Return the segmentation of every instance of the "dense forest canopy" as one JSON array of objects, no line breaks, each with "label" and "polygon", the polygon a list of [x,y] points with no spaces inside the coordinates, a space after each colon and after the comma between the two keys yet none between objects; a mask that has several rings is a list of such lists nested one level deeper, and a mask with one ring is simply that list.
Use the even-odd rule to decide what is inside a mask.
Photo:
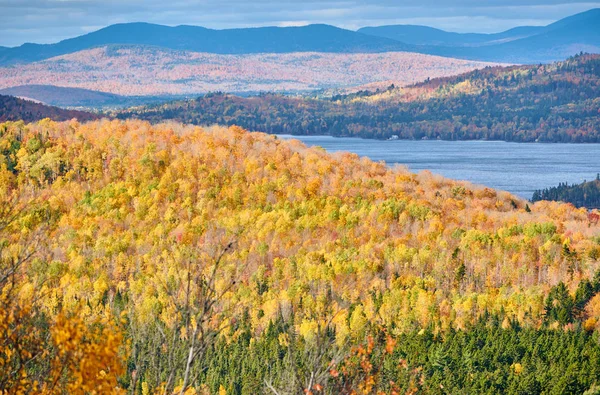
[{"label": "dense forest canopy", "polygon": [[44,105],[44,104],[11,96],[0,95],[0,122],[11,121],[17,121],[22,120],[26,122],[33,122],[48,118],[58,121],[66,121],[75,118],[84,121],[99,119],[101,116],[91,113],[82,111],[70,110]]},{"label": "dense forest canopy", "polygon": [[598,174],[597,178],[593,181],[570,185],[563,183],[558,186],[535,191],[532,198],[533,202],[544,200],[560,201],[574,204],[577,207],[585,207],[591,209],[600,209],[600,174]]},{"label": "dense forest canopy", "polygon": [[0,368],[0,390],[57,393],[77,391],[149,393],[321,393],[430,392],[581,393],[599,383],[600,247],[598,213],[553,202],[529,203],[507,193],[444,179],[427,172],[414,174],[347,153],[330,155],[320,149],[235,127],[205,129],[173,123],[154,125],[141,121],[54,122],[45,120],[37,123],[10,122],[0,125]]},{"label": "dense forest canopy", "polygon": [[[172,50],[154,46],[135,46],[115,44],[93,48],[31,64],[7,67],[0,67],[0,87],[9,89],[21,85],[29,86],[50,84],[63,87],[80,88],[125,96],[144,96],[151,100],[153,96],[173,96],[194,97],[201,93],[213,91],[246,92],[276,91],[281,92],[303,92],[323,88],[347,87],[391,80],[402,86],[416,83],[428,78],[454,75],[491,65],[487,63],[403,52],[363,53],[300,52],[272,54],[264,53],[240,55],[225,55]],[[42,94],[28,97],[41,98]],[[176,97],[169,100],[181,99]]]},{"label": "dense forest canopy", "polygon": [[354,136],[366,138],[388,139],[394,136],[405,139],[434,139],[455,140],[482,139],[524,142],[600,142],[600,55],[581,55],[550,65],[486,68],[455,77],[427,81],[408,88],[397,88],[393,86],[382,92],[362,92],[325,98],[290,97],[273,94],[244,98],[226,94],[209,94],[196,100],[175,102],[162,105],[137,108],[121,112],[117,116],[124,119],[134,117],[155,122],[169,119],[201,125],[239,125],[247,129],[276,134],[327,134],[335,136]]}]

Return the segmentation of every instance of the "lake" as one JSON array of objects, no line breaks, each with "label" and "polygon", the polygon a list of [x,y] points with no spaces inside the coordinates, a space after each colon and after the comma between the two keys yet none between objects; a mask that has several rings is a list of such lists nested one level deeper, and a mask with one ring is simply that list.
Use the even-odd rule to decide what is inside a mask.
[{"label": "lake", "polygon": [[320,146],[329,152],[344,151],[353,152],[361,156],[366,156],[376,161],[384,161],[389,165],[404,164],[412,171],[428,170],[452,179],[463,180],[497,189],[506,190],[529,200],[535,190],[555,186],[562,182],[577,183],[594,179],[600,171],[600,144],[565,144],[513,143],[493,141],[424,141],[401,140],[385,141],[355,138],[337,138],[329,136],[298,136],[280,135],[279,138],[294,138],[302,141],[310,146]]}]

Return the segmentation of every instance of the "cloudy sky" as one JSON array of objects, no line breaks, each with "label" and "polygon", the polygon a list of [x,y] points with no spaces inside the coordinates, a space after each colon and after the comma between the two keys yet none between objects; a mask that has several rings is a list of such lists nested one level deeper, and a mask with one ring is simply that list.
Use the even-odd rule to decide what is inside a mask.
[{"label": "cloudy sky", "polygon": [[417,1],[399,0],[136,0],[0,0],[0,46],[15,46],[27,42],[50,43],[92,31],[114,23],[141,21],[171,25],[188,24],[216,28],[227,28],[257,26],[284,26],[314,23],[326,23],[351,29],[367,26],[390,24],[422,24],[459,32],[495,32],[521,25],[545,25],[564,17],[593,8],[600,7],[600,0],[571,2],[562,0],[421,0]]}]

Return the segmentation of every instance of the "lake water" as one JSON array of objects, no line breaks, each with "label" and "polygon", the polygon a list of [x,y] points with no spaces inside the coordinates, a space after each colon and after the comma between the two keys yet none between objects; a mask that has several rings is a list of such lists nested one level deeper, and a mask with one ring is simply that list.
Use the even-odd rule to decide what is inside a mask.
[{"label": "lake water", "polygon": [[302,141],[310,146],[320,146],[329,152],[344,151],[353,152],[376,161],[384,161],[389,165],[401,164],[416,172],[427,170],[453,179],[462,180],[511,192],[529,200],[535,190],[555,186],[562,182],[577,183],[594,179],[600,171],[600,144],[564,144],[512,143],[493,141],[418,141],[404,140],[384,141],[354,138],[336,138],[328,136],[296,136],[280,135],[279,138],[294,138]]}]

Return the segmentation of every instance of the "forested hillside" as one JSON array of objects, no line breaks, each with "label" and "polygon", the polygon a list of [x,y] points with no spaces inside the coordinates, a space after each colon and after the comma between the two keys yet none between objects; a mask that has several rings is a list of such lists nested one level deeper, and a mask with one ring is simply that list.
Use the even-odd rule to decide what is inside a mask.
[{"label": "forested hillside", "polygon": [[395,135],[405,139],[438,139],[452,140],[483,139],[525,142],[600,142],[600,55],[582,55],[551,65],[486,68],[450,78],[431,80],[406,88],[391,87],[385,91],[356,93],[328,98],[302,98],[268,94],[247,98],[224,94],[211,94],[191,101],[177,102],[125,111],[117,116],[124,118],[135,117],[155,122],[170,119],[202,125],[218,124],[237,125],[253,130],[282,134],[330,134],[334,136],[354,136],[368,138],[388,139]]},{"label": "forested hillside", "polygon": [[446,179],[427,173],[413,174],[346,153],[331,155],[320,149],[235,127],[204,129],[172,123],[154,126],[142,121],[53,122],[46,120],[34,124],[6,123],[0,125],[0,366],[0,391],[68,393],[78,390],[102,393],[328,393],[529,393],[582,393],[600,382],[600,345],[598,341],[600,310],[600,247],[598,214],[564,204],[544,202],[530,204],[510,194]]},{"label": "forested hillside", "polygon": [[175,96],[171,95],[163,96],[123,96],[107,93],[77,88],[69,88],[50,85],[21,85],[3,89],[0,89],[0,95],[19,97],[41,102],[48,105],[66,108],[87,108],[96,110],[103,109],[126,108],[130,107],[183,99],[185,96]]},{"label": "forested hillside", "polygon": [[401,86],[410,85],[428,78],[451,76],[494,64],[401,52],[371,53],[340,53],[324,52],[266,53],[234,55],[203,53],[168,49],[154,46],[108,45],[78,52],[30,64],[0,68],[0,89],[26,85],[51,85],[73,88],[81,88],[124,96],[195,95],[212,91],[247,92],[276,91],[280,92],[305,91],[327,88],[347,87],[390,80]]},{"label": "forested hillside", "polygon": [[597,208],[600,209],[600,173],[596,180],[579,184],[568,185],[567,183],[560,184],[559,186],[536,191],[533,196],[532,201],[550,200],[555,201],[559,201],[571,203],[578,207],[585,207],[591,209]]},{"label": "forested hillside", "polygon": [[26,122],[31,122],[41,120],[45,118],[49,118],[56,121],[63,121],[75,118],[83,121],[99,119],[99,115],[94,114],[87,112],[71,110],[66,110],[61,108],[48,106],[43,104],[10,96],[0,95],[0,122],[22,120]]},{"label": "forested hillside", "polygon": [[22,85],[3,89],[0,89],[0,95],[20,97],[26,98],[44,103],[48,105],[65,107],[94,106],[101,107],[105,105],[118,104],[128,101],[126,97],[100,92],[74,88],[66,88],[48,85]]}]

